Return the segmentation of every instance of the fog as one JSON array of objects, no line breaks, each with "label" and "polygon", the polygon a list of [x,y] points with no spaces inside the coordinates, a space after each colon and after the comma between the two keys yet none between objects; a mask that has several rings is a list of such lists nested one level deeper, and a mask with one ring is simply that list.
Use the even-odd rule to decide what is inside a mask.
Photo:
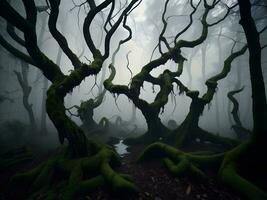
[{"label": "fog", "polygon": [[[236,41],[235,50],[239,49],[246,41],[242,28],[239,24],[239,14],[232,13],[224,21],[209,29],[209,35],[206,41],[194,48],[182,48],[182,55],[187,59],[180,80],[192,90],[199,90],[201,96],[206,90],[205,81],[222,70],[224,60],[231,54],[232,44]],[[131,72],[133,76],[140,72],[143,66],[150,61],[153,50],[158,43],[158,38],[163,26],[162,17],[165,1],[142,1],[138,7],[129,15],[127,23],[131,28],[133,36],[130,41],[122,45],[115,59],[116,76],[113,83],[127,85],[131,83]],[[234,122],[231,114],[232,106],[227,97],[229,91],[240,88],[244,85],[244,90],[235,96],[240,104],[239,111],[240,118],[246,129],[251,129],[253,124],[252,119],[251,91],[248,62],[248,51],[233,61],[231,71],[226,78],[218,82],[217,92],[210,105],[206,106],[199,123],[200,127],[214,133],[229,137],[234,137],[232,126]],[[0,94],[11,99],[0,103],[0,124],[15,120],[29,125],[29,116],[23,105],[23,93],[13,70],[21,72],[21,61],[13,56],[0,45]],[[84,19],[88,11],[89,7],[75,7],[72,1],[62,1],[60,8],[60,15],[58,20],[57,27],[67,39],[70,49],[79,56],[82,62],[90,63],[92,56],[84,40],[82,29]],[[101,105],[95,109],[93,118],[97,123],[104,117],[115,123],[117,115],[126,121],[132,120],[133,104],[124,94],[117,96],[107,92]],[[102,73],[107,78],[110,73],[108,66],[111,62],[111,55],[105,62],[101,71],[97,76],[89,76],[65,98],[65,107],[69,108],[98,95],[99,89],[102,85]],[[189,21],[190,6],[183,0],[177,0],[169,3],[165,16],[168,17],[168,26],[164,36],[170,41]],[[32,87],[29,100],[32,107],[38,131],[41,127],[43,91],[48,89],[44,87],[44,75],[36,68],[30,65],[28,75],[29,86]],[[170,119],[175,120],[178,125],[184,120],[189,110],[191,99],[177,90],[175,85],[173,93],[169,96],[169,100],[160,116],[165,125]],[[57,62],[59,47],[49,32],[47,24],[47,12],[38,13],[37,31],[39,39],[39,47],[52,61]],[[192,40],[200,36],[202,27],[199,19],[203,13],[203,8],[199,8],[194,16],[194,24],[180,37],[185,40]],[[104,31],[100,28],[103,23],[102,15],[98,15],[91,26],[91,33],[96,44],[103,50],[103,37]],[[140,97],[148,102],[153,102],[160,87],[145,82],[141,92]],[[114,53],[119,41],[129,35],[121,26],[112,37],[110,54]],[[60,62],[60,68],[67,76],[73,69],[72,64],[63,52]],[[58,143],[56,131],[48,116],[45,122],[51,135],[42,139]],[[177,65],[172,61],[168,61],[165,65],[153,70],[151,74],[156,77],[166,69],[175,70]],[[147,125],[143,115],[137,108],[136,121],[140,133],[145,131]],[[1,33],[11,44],[25,52],[23,48],[10,39],[6,31],[6,22],[1,18]],[[225,14],[224,7],[219,7],[207,18],[211,23]],[[267,47],[262,52],[263,73],[266,80]],[[19,10],[21,14],[25,15],[23,5],[18,1],[11,1],[12,6]],[[255,19],[265,14],[267,10],[255,9],[254,14]],[[266,20],[258,19],[257,24],[258,28],[264,27]],[[83,124],[78,117],[70,116],[79,126]],[[267,33],[261,35],[262,45],[267,42]],[[153,55],[153,59],[158,58],[160,54],[157,49]],[[36,1],[37,5],[45,5],[45,1]],[[203,75],[203,58],[205,63],[205,69]],[[188,70],[191,71],[192,80],[190,80]],[[117,4],[115,10],[119,9],[120,4]],[[104,18],[109,13],[103,12]],[[18,35],[23,35],[17,30]],[[77,5],[80,1],[74,1]],[[43,36],[40,35],[44,29]],[[77,113],[74,108],[73,113]],[[126,57],[128,53],[128,61]]]}]

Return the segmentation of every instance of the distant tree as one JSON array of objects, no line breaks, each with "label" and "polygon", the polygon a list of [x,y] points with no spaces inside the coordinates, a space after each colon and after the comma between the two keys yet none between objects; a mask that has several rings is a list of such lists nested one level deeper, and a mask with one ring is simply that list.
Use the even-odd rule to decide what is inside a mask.
[{"label": "distant tree", "polygon": [[229,99],[232,103],[233,104],[233,108],[231,112],[232,115],[235,123],[232,127],[236,134],[238,139],[242,140],[247,139],[251,132],[247,129],[243,127],[242,123],[239,116],[239,104],[237,100],[234,96],[234,95],[243,91],[244,87],[241,88],[241,89],[230,91],[227,95]]},{"label": "distant tree", "polygon": [[29,119],[29,123],[31,127],[31,132],[34,133],[37,131],[37,127],[36,122],[34,115],[32,106],[34,105],[29,103],[29,98],[32,88],[29,84],[28,79],[29,65],[23,61],[21,61],[21,72],[14,70],[14,72],[16,76],[23,93],[23,97],[22,99],[24,108],[25,108],[28,114]]}]

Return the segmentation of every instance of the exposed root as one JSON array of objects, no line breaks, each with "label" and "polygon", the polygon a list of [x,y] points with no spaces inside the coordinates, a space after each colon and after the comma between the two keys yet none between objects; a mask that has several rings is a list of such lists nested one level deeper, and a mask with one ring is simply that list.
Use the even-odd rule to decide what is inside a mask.
[{"label": "exposed root", "polygon": [[111,168],[120,164],[119,158],[115,151],[111,147],[104,145],[97,144],[95,154],[89,157],[85,157],[76,159],[69,159],[62,156],[58,156],[47,161],[28,172],[15,175],[11,180],[13,184],[26,184],[30,186],[29,191],[30,199],[36,199],[42,197],[42,199],[52,199],[73,200],[80,196],[87,195],[91,191],[102,186],[106,186],[112,190],[115,194],[128,193],[137,193],[138,189],[129,176],[116,173],[116,172]]},{"label": "exposed root", "polygon": [[[256,160],[252,158],[251,148],[252,147],[248,148],[248,143],[243,143],[237,147],[232,150],[225,153],[214,154],[207,152],[199,152],[187,153],[179,150],[171,146],[161,143],[157,142],[148,146],[139,157],[138,161],[141,162],[145,161],[149,159],[162,159],[165,167],[172,175],[176,176],[180,176],[189,175],[201,180],[205,180],[206,177],[203,170],[207,168],[218,169],[220,179],[226,184],[230,186],[237,191],[247,199],[252,200],[267,200],[267,193],[255,185],[239,175],[238,172],[243,168],[245,164],[243,160],[245,156],[250,158],[245,158],[245,161],[253,160],[255,166],[261,165],[267,166],[267,163],[258,162],[260,161],[257,159],[261,156],[256,156],[257,158]],[[244,165],[239,164],[243,163]]]},{"label": "exposed root", "polygon": [[[248,167],[251,172],[252,173],[256,172],[255,166],[261,166],[265,171],[267,166],[266,158],[261,159],[260,152],[256,153],[259,155],[252,155],[250,148],[255,148],[251,146],[251,142],[247,142],[242,144],[230,151],[226,153],[225,157],[219,172],[219,175],[222,181],[244,196],[246,199],[253,200],[267,200],[267,193],[257,186],[240,175],[240,169]],[[245,163],[242,157],[250,157],[245,159]]]},{"label": "exposed root", "polygon": [[171,174],[175,176],[180,176],[189,175],[193,176],[198,179],[205,179],[205,173],[201,170],[205,167],[219,167],[221,161],[223,157],[223,154],[210,154],[206,155],[206,153],[201,152],[187,153],[179,150],[171,146],[161,143],[157,142],[148,146],[141,155],[137,161],[143,161],[149,159],[158,158],[162,158],[164,165]]}]

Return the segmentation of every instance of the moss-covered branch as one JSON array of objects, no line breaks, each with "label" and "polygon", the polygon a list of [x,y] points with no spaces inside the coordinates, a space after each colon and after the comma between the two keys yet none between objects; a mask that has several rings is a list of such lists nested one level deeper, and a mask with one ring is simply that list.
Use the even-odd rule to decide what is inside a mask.
[{"label": "moss-covered branch", "polygon": [[[168,48],[168,51],[164,53],[162,52],[161,45],[159,45],[161,56],[158,58],[151,61],[142,67],[141,71],[134,76],[130,84],[130,87],[122,85],[114,85],[112,82],[116,72],[114,66],[114,62],[111,68],[112,78],[106,80],[104,84],[107,90],[109,90],[111,93],[124,94],[130,99],[132,100],[136,107],[140,109],[145,117],[148,124],[148,132],[152,132],[151,134],[157,135],[157,133],[153,133],[154,131],[163,130],[169,132],[162,124],[161,128],[150,130],[150,128],[154,126],[151,123],[161,124],[158,119],[161,109],[163,110],[168,101],[168,95],[172,92],[173,88],[173,83],[177,83],[180,89],[181,89],[180,93],[187,92],[188,97],[195,98],[199,98],[196,92],[190,90],[180,82],[177,78],[182,74],[184,65],[184,61],[186,60],[182,55],[181,49],[186,47],[187,48],[193,48],[199,45],[205,41],[208,35],[208,31],[209,25],[207,21],[208,15],[213,9],[216,5],[215,3],[211,5],[204,3],[204,11],[202,17],[201,16],[202,30],[201,35],[197,39],[190,41],[186,41],[182,40],[176,41],[179,36],[189,28],[187,27],[183,30],[177,34],[177,38],[175,38],[175,45],[171,48],[166,41],[163,36],[167,26],[167,21],[165,20],[165,16],[167,9],[168,2],[166,0],[164,10],[162,15],[163,27],[162,31],[159,37],[159,44],[163,41]],[[160,86],[160,91],[156,95],[154,102],[150,104],[144,100],[139,98],[141,88],[145,81],[150,83],[155,84]],[[166,64],[168,60],[173,60],[177,65],[177,69],[173,72],[169,70],[165,70],[164,72],[157,77],[153,77],[150,73],[153,70],[162,65]],[[191,0],[191,6],[193,10],[190,15],[191,21],[193,15],[196,11],[200,4],[200,1],[195,7]],[[200,110],[204,109],[204,106],[198,109]],[[193,24],[190,22],[188,26]],[[199,114],[199,115],[203,112],[200,111]],[[199,116],[195,118],[199,119]]]},{"label": "moss-covered branch", "polygon": [[206,81],[207,91],[202,97],[202,99],[208,103],[212,100],[214,95],[216,91],[217,83],[220,79],[221,80],[227,76],[231,69],[232,63],[236,58],[242,55],[246,52],[247,48],[247,45],[244,45],[241,49],[233,53],[229,56],[227,58],[224,62],[224,65],[222,71],[218,74],[210,78]]}]

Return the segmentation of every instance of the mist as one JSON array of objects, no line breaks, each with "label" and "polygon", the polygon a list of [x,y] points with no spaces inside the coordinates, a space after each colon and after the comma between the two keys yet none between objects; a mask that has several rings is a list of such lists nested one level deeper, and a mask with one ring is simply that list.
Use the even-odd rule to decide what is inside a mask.
[{"label": "mist", "polygon": [[[212,5],[215,1],[176,0],[172,1],[136,1],[137,6],[124,13],[132,1],[117,1],[102,9],[92,19],[88,28],[93,45],[90,46],[84,29],[89,12],[106,1],[61,1],[55,26],[51,25],[54,11],[51,1],[34,1],[37,9],[37,20],[34,28],[36,35],[36,42],[41,55],[45,55],[46,63],[42,65],[35,61],[34,53],[29,51],[27,36],[18,25],[3,14],[0,19],[0,131],[0,150],[4,151],[25,146],[31,148],[36,155],[47,156],[66,145],[72,145],[71,132],[77,132],[78,138],[81,131],[90,139],[111,145],[120,154],[131,153],[130,146],[140,139],[142,145],[160,141],[170,143],[186,132],[203,131],[219,137],[223,143],[215,147],[215,152],[220,152],[235,140],[244,141],[239,136],[236,127],[242,127],[242,137],[248,138],[250,133],[254,130],[252,93],[250,63],[250,53],[247,49],[231,60],[229,70],[225,75],[221,75],[231,55],[242,50],[247,43],[247,38],[242,25],[239,6],[233,6],[237,1],[220,1],[211,8],[205,7],[205,3]],[[251,14],[260,36],[262,76],[266,89],[267,37],[266,31],[259,31],[266,28],[266,2],[252,0]],[[98,54],[94,52],[94,48],[105,56],[107,45],[109,50],[107,57],[101,61],[101,68],[75,74],[79,67],[75,67],[75,59],[79,60],[79,66],[93,66],[97,59]],[[205,101],[197,119],[196,125],[188,125],[194,103],[195,93],[198,101]],[[29,17],[23,1],[5,0],[24,20]],[[51,88],[57,87],[57,83],[62,84],[62,105],[57,105],[61,98],[52,101],[47,97],[54,94]],[[48,69],[52,62],[62,73],[62,77],[58,83],[55,77],[49,78],[52,73]],[[146,66],[163,58],[169,56],[167,60],[149,70],[147,77],[142,79]],[[23,60],[7,48],[6,42],[28,58]],[[239,90],[233,95],[239,106],[235,116],[233,103],[229,96],[229,92]],[[110,38],[110,42],[106,43],[108,34],[120,19],[123,15],[126,22],[121,21]],[[66,40],[67,47],[60,43],[63,39],[55,38],[58,30]],[[194,144],[207,139],[193,136],[189,141]],[[74,81],[64,85],[63,78],[72,77]],[[199,44],[183,45],[184,41],[199,41]],[[64,107],[65,111],[61,118],[55,115],[61,116],[59,109]],[[168,79],[163,75],[180,74]],[[206,24],[208,28],[207,37],[203,31]],[[178,46],[182,42],[175,55],[172,50]],[[62,123],[71,119],[66,128]],[[209,83],[213,84],[215,79],[216,85],[214,89]],[[212,138],[208,143],[216,143]],[[53,114],[51,105],[55,106]],[[171,81],[170,90],[167,84]],[[206,18],[204,13],[208,10]],[[53,103],[47,106],[47,102]],[[54,34],[52,28],[56,29]]]}]

